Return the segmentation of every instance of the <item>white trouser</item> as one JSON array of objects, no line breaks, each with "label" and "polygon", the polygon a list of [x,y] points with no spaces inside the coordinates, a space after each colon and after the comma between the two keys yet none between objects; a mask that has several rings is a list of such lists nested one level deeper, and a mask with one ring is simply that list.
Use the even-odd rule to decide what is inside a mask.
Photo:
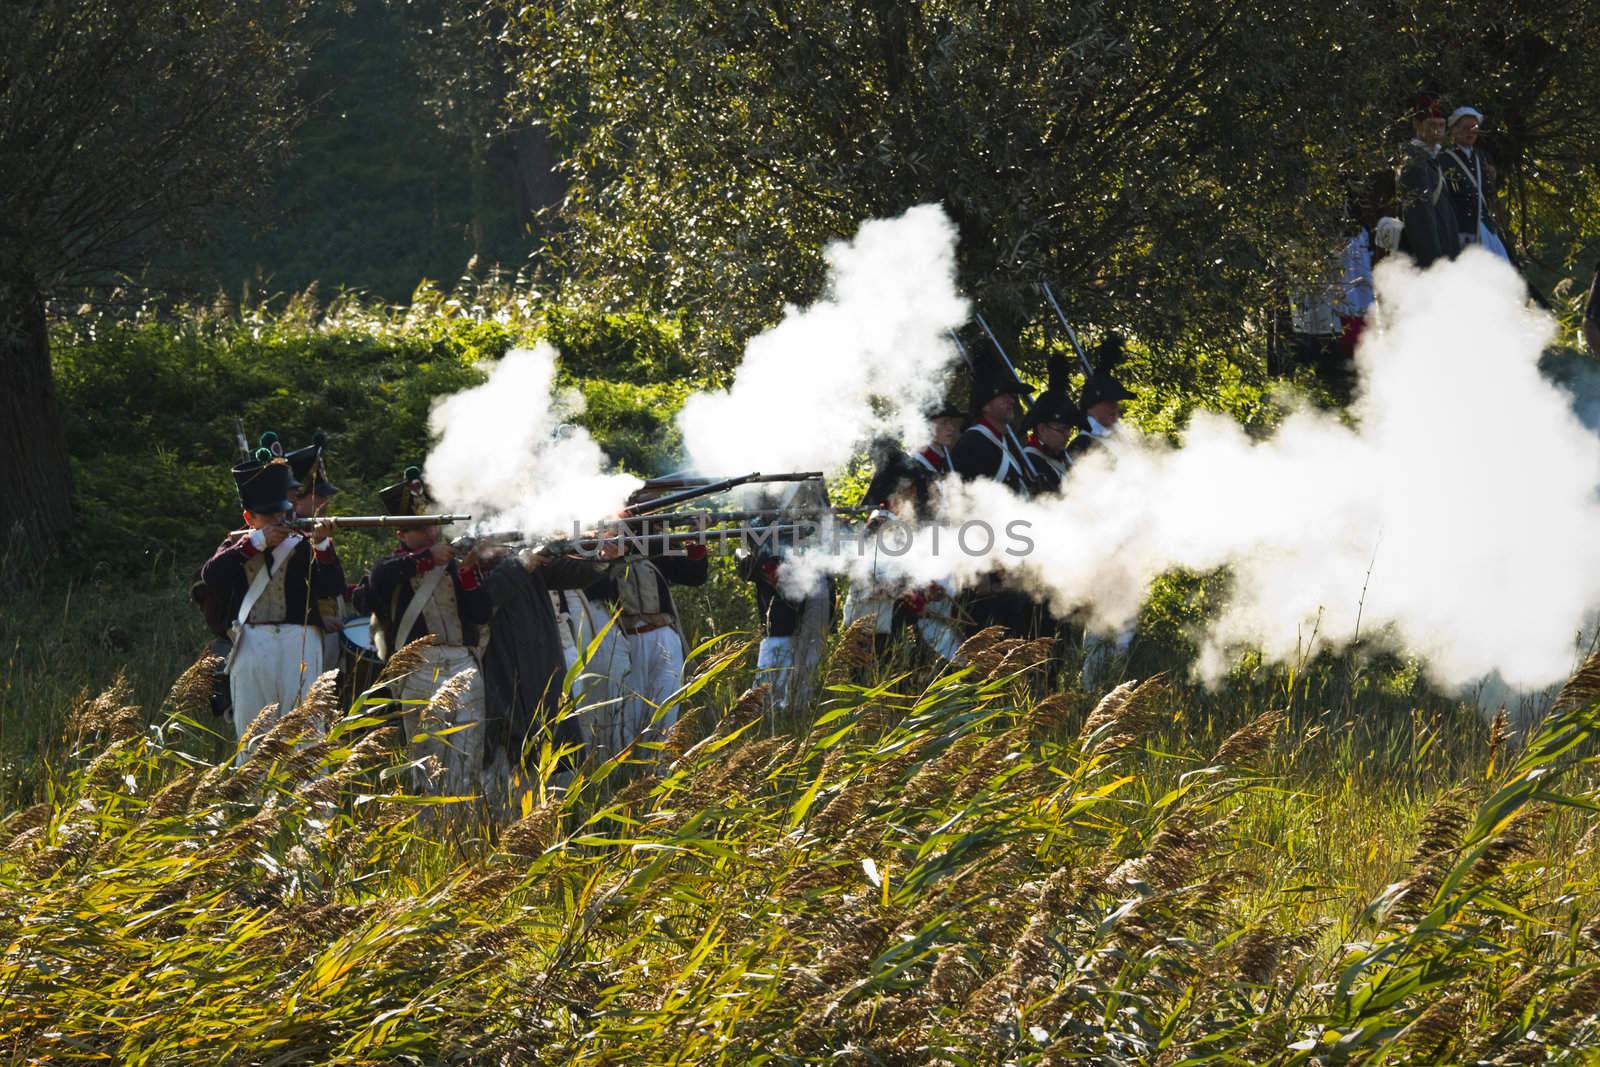
[{"label": "white trouser", "polygon": [[920,637],[939,658],[947,662],[954,660],[964,640],[959,630],[947,616],[934,614],[930,612],[918,620],[917,627]]},{"label": "white trouser", "polygon": [[826,637],[826,625],[830,604],[824,598],[814,597],[807,601],[793,636],[765,636],[759,644],[754,684],[768,684],[771,688],[769,710],[786,710],[809,705],[814,690],[817,672]]},{"label": "white trouser", "polygon": [[894,597],[883,595],[873,587],[861,588],[853,581],[846,594],[843,610],[843,628],[847,629],[862,618],[872,617],[874,632],[878,634],[889,634],[892,629],[893,611],[895,603]]},{"label": "white trouser", "polygon": [[795,670],[795,640],[791,637],[781,637],[770,636],[762,638],[759,645],[754,683],[771,686],[770,705],[781,710],[790,707],[791,691]]},{"label": "white trouser", "polygon": [[[682,685],[684,658],[682,643],[675,629],[665,626],[639,634],[627,635],[630,662],[622,704],[622,744],[626,745],[638,740],[656,740],[677,721],[677,710],[675,706],[658,715],[658,709],[670,699]],[[641,753],[641,758],[649,758],[648,754]]]},{"label": "white trouser", "polygon": [[[917,630],[920,637],[939,658],[946,661],[952,661],[963,640],[962,635],[946,613],[953,602],[954,594],[953,582],[941,581],[939,585],[946,588],[946,598],[939,609],[930,608],[917,623]],[[858,591],[853,585],[846,595],[843,617],[843,627],[847,629],[860,618],[871,617],[874,621],[874,633],[889,634],[893,627],[893,613],[897,598]]]},{"label": "white trouser", "polygon": [[288,624],[245,625],[239,636],[238,647],[228,674],[237,736],[242,739],[258,713],[267,716],[258,735],[284,714],[297,707],[323,669],[323,633],[314,627]]},{"label": "white trouser", "polygon": [[[442,773],[421,784],[423,791],[437,795],[458,796],[481,795],[493,797],[504,793],[504,785],[484,765],[485,692],[477,661],[471,650],[461,646],[435,645],[423,648],[423,663],[396,682],[396,699],[403,701],[431,702],[440,688],[450,679],[465,676],[457,697],[453,714],[436,703],[403,705],[403,722],[411,759],[434,755],[442,766]],[[432,736],[451,727],[466,727],[442,736]]]},{"label": "white trouser", "polygon": [[1084,659],[1080,677],[1085,689],[1091,691],[1107,684],[1126,667],[1125,657],[1134,635],[1132,627],[1113,634],[1089,632],[1084,637]]},{"label": "white trouser", "polygon": [[576,715],[588,758],[600,763],[620,752],[626,743],[623,737],[623,700],[629,675],[630,649],[628,638],[613,624],[609,614],[578,592],[567,591],[555,594],[563,608],[558,617],[558,629],[562,639],[565,664],[568,673],[587,654],[597,635],[602,635],[592,657],[580,667],[566,694]]}]

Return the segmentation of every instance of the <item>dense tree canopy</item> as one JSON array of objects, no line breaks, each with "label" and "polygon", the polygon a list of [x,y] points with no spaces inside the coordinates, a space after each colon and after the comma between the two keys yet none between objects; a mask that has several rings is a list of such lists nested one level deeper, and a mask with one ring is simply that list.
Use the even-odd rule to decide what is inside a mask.
[{"label": "dense tree canopy", "polygon": [[301,55],[289,30],[303,7],[298,0],[19,0],[0,5],[0,349],[9,375],[0,402],[0,451],[9,457],[0,474],[0,573],[8,560],[32,554],[31,542],[51,537],[70,521],[70,482],[60,420],[54,405],[45,328],[45,300],[132,267],[153,244],[189,229],[215,203],[249,186],[281,147],[300,114],[294,93]]},{"label": "dense tree canopy", "polygon": [[[1268,304],[1277,284],[1314,270],[1344,226],[1344,190],[1388,166],[1409,95],[1426,82],[1471,81],[1490,107],[1527,91],[1517,79],[1557,55],[1566,63],[1563,86],[1594,69],[1594,16],[1573,10],[1526,12],[1464,0],[1453,13],[1348,0],[1325,5],[1136,0],[1082,4],[805,0],[551,0],[520,6],[510,33],[520,59],[520,111],[549,124],[567,156],[568,263],[616,291],[691,309],[736,337],[768,321],[783,300],[802,296],[817,283],[818,245],[870,216],[892,214],[921,201],[943,202],[962,228],[963,283],[990,310],[1016,327],[1044,312],[1032,286],[1050,276],[1074,314],[1098,324],[1131,327],[1150,338],[1232,338]],[[1522,175],[1562,156],[1540,123],[1543,105],[1524,111],[1514,161]],[[1452,31],[1450,55],[1428,52],[1433,29]]]}]

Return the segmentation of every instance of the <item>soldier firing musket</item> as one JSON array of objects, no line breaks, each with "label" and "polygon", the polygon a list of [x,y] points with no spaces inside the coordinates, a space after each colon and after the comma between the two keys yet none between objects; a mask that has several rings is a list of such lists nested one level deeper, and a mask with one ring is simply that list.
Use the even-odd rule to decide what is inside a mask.
[{"label": "soldier firing musket", "polygon": [[[441,780],[421,784],[427,790],[448,795],[492,794],[500,784],[484,778],[485,690],[480,668],[492,606],[475,551],[462,552],[440,538],[432,498],[419,467],[409,467],[402,480],[379,491],[379,498],[399,541],[393,554],[378,560],[354,594],[357,609],[373,613],[373,637],[383,658],[427,635],[434,641],[422,649],[418,668],[394,680],[395,697],[403,702],[403,726],[414,757],[433,755],[442,766]],[[448,723],[424,724],[422,712],[439,688],[459,676]],[[442,727],[467,727],[445,739],[436,736]]]},{"label": "soldier firing musket", "polygon": [[259,713],[276,718],[297,706],[323,668],[325,627],[318,604],[344,593],[343,580],[326,526],[314,525],[307,536],[292,530],[284,518],[295,511],[289,494],[298,486],[288,460],[263,447],[255,458],[232,468],[246,527],[230,534],[200,571],[199,591],[212,630],[232,640],[225,666],[237,734],[241,740]]}]

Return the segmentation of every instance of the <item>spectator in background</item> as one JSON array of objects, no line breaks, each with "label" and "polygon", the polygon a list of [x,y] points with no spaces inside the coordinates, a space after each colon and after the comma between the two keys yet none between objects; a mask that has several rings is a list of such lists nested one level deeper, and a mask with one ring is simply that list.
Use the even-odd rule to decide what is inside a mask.
[{"label": "spectator in background", "polygon": [[1372,231],[1377,222],[1377,206],[1372,196],[1350,196],[1346,204],[1353,233],[1339,248],[1335,281],[1296,296],[1291,312],[1296,356],[1301,363],[1309,366],[1339,402],[1348,402],[1354,385],[1353,354],[1369,309],[1374,300]]},{"label": "spectator in background", "polygon": [[1406,146],[1398,171],[1399,216],[1403,224],[1398,245],[1423,269],[1440,259],[1453,259],[1461,249],[1454,203],[1450,197],[1438,157],[1443,145],[1446,123],[1442,106],[1437,97],[1423,93],[1415,101],[1412,114],[1413,138]]},{"label": "spectator in background", "polygon": [[1451,144],[1438,156],[1454,210],[1459,243],[1463,247],[1476,244],[1508,261],[1510,256],[1496,229],[1492,215],[1494,167],[1483,151],[1477,147],[1482,113],[1472,107],[1459,107],[1449,115],[1448,128]]}]

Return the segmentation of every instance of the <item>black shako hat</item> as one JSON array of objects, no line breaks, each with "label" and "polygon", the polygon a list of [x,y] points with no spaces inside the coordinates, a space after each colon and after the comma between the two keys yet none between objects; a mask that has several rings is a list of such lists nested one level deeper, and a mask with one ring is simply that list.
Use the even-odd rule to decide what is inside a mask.
[{"label": "black shako hat", "polygon": [[1020,380],[1009,368],[997,361],[989,362],[979,362],[972,373],[971,406],[973,412],[979,411],[985,404],[996,396],[1009,394],[1024,398],[1031,397],[1035,391]]},{"label": "black shako hat", "polygon": [[297,483],[311,486],[310,491],[320,497],[330,497],[340,491],[327,479],[324,460],[326,437],[320,432],[313,435],[313,444],[300,449],[285,453],[284,457],[289,464]]},{"label": "black shako hat", "polygon": [[1121,384],[1109,370],[1097,369],[1084,384],[1080,397],[1079,405],[1085,412],[1094,405],[1105,402],[1117,402],[1134,399],[1136,395]]},{"label": "black shako hat", "polygon": [[1084,416],[1079,407],[1065,394],[1047,391],[1039,396],[1029,410],[1026,422],[1028,428],[1032,429],[1045,422],[1056,422],[1064,424],[1070,428],[1080,426]]},{"label": "black shako hat", "polygon": [[414,515],[429,514],[432,510],[434,503],[426,488],[420,468],[413,466],[407,468],[401,481],[379,490],[378,495],[386,515]]},{"label": "black shako hat", "polygon": [[291,471],[287,461],[262,449],[255,460],[240,464],[232,468],[241,505],[245,510],[255,514],[265,515],[289,513],[295,508],[288,495],[292,482]]},{"label": "black shako hat", "polygon": [[1064,356],[1058,353],[1050,356],[1047,362],[1047,387],[1031,404],[1025,420],[1025,427],[1031,430],[1044,422],[1061,422],[1070,427],[1078,426],[1082,421],[1082,413],[1070,397],[1070,364]]}]

